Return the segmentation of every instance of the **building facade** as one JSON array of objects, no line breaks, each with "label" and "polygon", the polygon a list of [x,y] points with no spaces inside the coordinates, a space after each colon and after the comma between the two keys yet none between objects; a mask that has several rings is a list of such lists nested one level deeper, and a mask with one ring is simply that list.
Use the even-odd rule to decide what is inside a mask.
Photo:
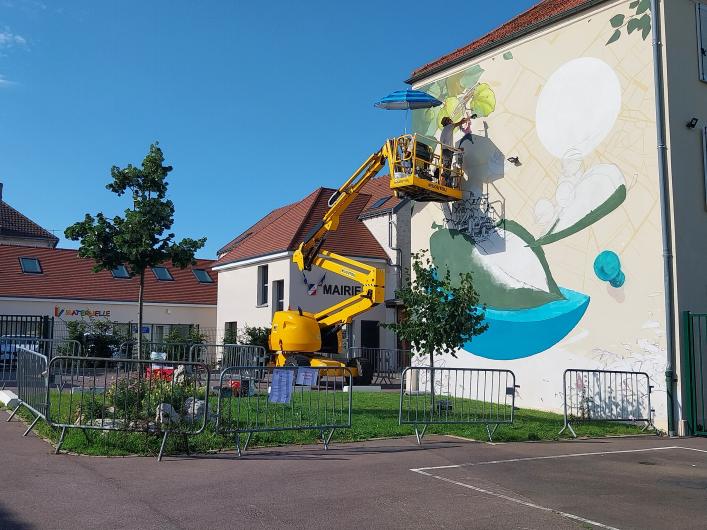
[{"label": "building facade", "polygon": [[412,249],[430,249],[434,263],[444,271],[471,272],[486,313],[488,331],[470,341],[458,355],[440,360],[446,365],[513,369],[520,384],[519,405],[560,411],[562,407],[563,370],[573,368],[643,371],[650,374],[657,425],[675,432],[681,415],[680,315],[683,310],[707,312],[707,286],[702,263],[707,255],[706,135],[707,87],[705,75],[706,5],[690,1],[675,2],[571,0],[546,0],[480,39],[416,70],[408,82],[443,101],[441,108],[413,111],[413,127],[418,133],[439,138],[441,118],[471,117],[470,131],[456,130],[454,140],[464,151],[464,200],[453,204],[416,204],[412,216]]},{"label": "building facade", "polygon": [[[114,323],[122,334],[137,336],[139,279],[129,276],[124,268],[96,273],[92,271],[93,261],[78,257],[76,250],[68,249],[0,245],[0,316],[46,316],[53,319],[53,335],[57,338],[66,338],[66,323],[73,321],[105,320]],[[182,270],[167,263],[148,271],[145,277],[143,336],[145,340],[159,342],[175,329],[184,334],[195,327],[207,335],[210,341],[215,341],[217,278],[210,270],[213,260],[197,260],[196,265]],[[15,325],[8,325],[13,334],[22,334],[22,330]]]},{"label": "building facade", "polygon": [[[321,220],[327,209],[327,201],[335,189],[320,188],[300,201],[273,211],[221,249],[213,269],[219,275],[217,329],[234,332],[247,326],[269,327],[275,311],[300,308],[305,311],[318,312],[360,292],[360,285],[315,266],[311,271],[300,271],[292,261],[292,255],[310,229]],[[380,177],[369,182],[341,218],[338,229],[329,234],[324,249],[384,270],[386,275],[386,304],[378,305],[355,319],[346,331],[347,345],[377,348],[396,348],[396,337],[391,331],[379,326],[380,322],[394,322],[399,311],[395,303],[395,292],[404,273],[403,265],[409,254],[410,237],[409,232],[410,204],[393,197],[386,177]]]}]

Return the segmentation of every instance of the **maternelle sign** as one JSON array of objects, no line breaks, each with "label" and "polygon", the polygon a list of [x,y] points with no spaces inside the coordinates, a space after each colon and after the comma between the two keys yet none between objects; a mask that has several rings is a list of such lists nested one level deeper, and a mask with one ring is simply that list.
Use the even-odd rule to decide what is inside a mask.
[{"label": "maternelle sign", "polygon": [[111,314],[111,311],[107,309],[79,308],[72,308],[59,306],[55,306],[54,311],[54,317],[76,317],[83,318],[81,317],[106,318],[110,318]]}]

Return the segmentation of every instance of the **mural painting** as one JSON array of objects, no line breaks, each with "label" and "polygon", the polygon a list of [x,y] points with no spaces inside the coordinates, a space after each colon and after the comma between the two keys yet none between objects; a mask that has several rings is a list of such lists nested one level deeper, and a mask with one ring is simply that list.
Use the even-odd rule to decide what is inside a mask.
[{"label": "mural painting", "polygon": [[[620,219],[627,217],[624,206],[638,177],[635,169],[638,150],[624,154],[611,143],[626,140],[632,119],[641,120],[636,137],[650,136],[650,121],[635,113],[637,84],[649,95],[650,53],[644,42],[650,32],[650,15],[643,0],[627,3],[628,15],[610,9],[584,21],[581,31],[571,26],[546,36],[419,87],[444,102],[442,107],[413,112],[413,128],[420,134],[439,137],[441,119],[448,116],[455,122],[468,118],[455,136],[455,146],[464,150],[463,164],[468,198],[457,203],[430,206],[426,212],[429,251],[440,272],[471,272],[490,329],[463,348],[475,356],[496,360],[510,360],[530,357],[551,349],[573,333],[593,303],[593,292],[607,289],[612,300],[622,304],[632,274],[623,269],[621,252],[630,244],[626,238],[606,237],[606,219],[616,216],[611,226],[621,231]],[[597,248],[584,261],[567,259],[563,253],[579,245]],[[562,48],[562,39],[584,39],[581,55]],[[524,84],[532,95],[522,94],[524,106],[511,99]],[[570,262],[580,265],[582,272],[565,269]],[[588,261],[594,272],[589,280],[585,272]],[[575,340],[580,341],[591,332],[586,328]],[[617,43],[623,31],[630,36]],[[538,49],[548,55],[539,60]],[[623,104],[627,93],[630,100],[628,107]],[[524,136],[508,128],[524,130]],[[654,201],[657,189],[650,189]],[[611,32],[607,43],[607,27]]]}]

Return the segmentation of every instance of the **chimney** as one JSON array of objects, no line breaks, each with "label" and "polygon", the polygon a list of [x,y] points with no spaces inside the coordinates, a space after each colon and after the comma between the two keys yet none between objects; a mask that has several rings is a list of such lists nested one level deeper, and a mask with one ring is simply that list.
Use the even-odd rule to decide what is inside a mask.
[{"label": "chimney", "polygon": [[0,182],[0,203],[2,200],[3,184],[4,183]]}]

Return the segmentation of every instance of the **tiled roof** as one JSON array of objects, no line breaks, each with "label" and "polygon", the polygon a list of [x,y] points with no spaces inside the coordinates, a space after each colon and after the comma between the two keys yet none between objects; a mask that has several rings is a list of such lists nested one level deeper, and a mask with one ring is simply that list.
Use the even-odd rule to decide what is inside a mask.
[{"label": "tiled roof", "polygon": [[552,22],[570,15],[579,9],[590,7],[606,0],[544,0],[480,38],[415,70],[408,81],[410,83],[415,82],[445,67],[468,59],[492,47],[524,33],[532,28]]},{"label": "tiled roof", "polygon": [[52,241],[54,246],[58,243],[59,239],[51,233],[28,218],[5,202],[0,200],[0,236],[6,236],[37,239],[44,239]]},{"label": "tiled roof", "polygon": [[[277,209],[240,234],[224,247],[225,253],[219,252],[219,258],[215,266],[242,261],[247,259],[296,249],[313,226],[320,221],[328,208],[327,201],[335,190],[328,188],[319,188],[300,201]],[[387,255],[358,216],[374,203],[373,197],[375,193],[379,199],[382,192],[378,190],[378,182],[373,185],[369,182],[363,191],[342,215],[338,229],[328,235],[323,248],[341,255],[387,259]],[[368,185],[372,186],[369,194]]]},{"label": "tiled roof", "polygon": [[[139,278],[121,279],[113,278],[110,271],[93,272],[94,261],[78,257],[77,250],[70,249],[44,248],[13,246],[0,246],[0,297],[20,297],[62,299],[108,301],[137,301],[139,286]],[[214,283],[200,283],[193,274],[192,268],[209,270],[213,264],[213,260],[198,259],[195,265],[182,270],[165,263],[175,281],[158,281],[150,270],[146,272],[144,298],[146,302],[216,305],[217,289],[217,275],[209,271]],[[42,274],[22,273],[19,257],[37,258],[41,263]]]},{"label": "tiled roof", "polygon": [[[400,204],[401,200],[394,196],[393,192],[390,188],[389,175],[384,175],[370,180],[364,187],[363,192],[370,195],[370,199],[361,213],[361,216],[367,217],[380,214],[388,211],[394,208]],[[388,198],[385,202],[379,203],[383,198]]]}]

